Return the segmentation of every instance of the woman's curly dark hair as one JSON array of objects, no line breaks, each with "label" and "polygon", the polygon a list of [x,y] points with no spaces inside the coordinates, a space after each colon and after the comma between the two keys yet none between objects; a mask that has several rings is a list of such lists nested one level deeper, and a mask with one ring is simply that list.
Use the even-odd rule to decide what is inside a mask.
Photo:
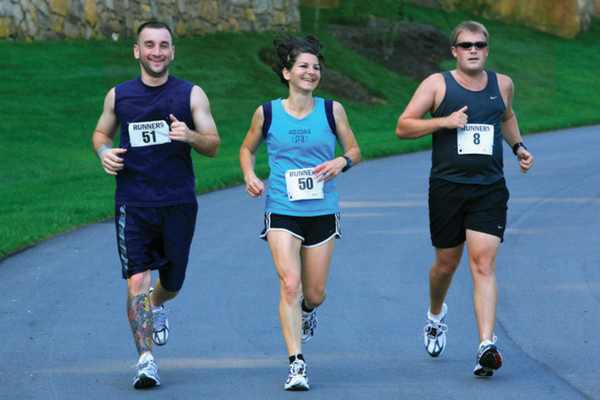
[{"label": "woman's curly dark hair", "polygon": [[298,56],[303,53],[307,53],[315,55],[319,61],[319,65],[322,70],[325,61],[324,56],[319,52],[323,47],[316,36],[310,34],[299,37],[294,36],[285,30],[274,36],[274,45],[276,49],[276,58],[274,63],[272,69],[280,78],[285,85],[289,87],[289,82],[283,77],[283,68],[290,70],[295,63]]}]

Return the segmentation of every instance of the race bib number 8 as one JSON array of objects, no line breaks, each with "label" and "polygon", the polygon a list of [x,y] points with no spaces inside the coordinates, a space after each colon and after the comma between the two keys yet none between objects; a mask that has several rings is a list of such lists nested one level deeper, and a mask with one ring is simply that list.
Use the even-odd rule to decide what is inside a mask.
[{"label": "race bib number 8", "polygon": [[467,124],[464,129],[457,128],[457,147],[459,155],[472,154],[493,155],[494,125],[484,124]]},{"label": "race bib number 8", "polygon": [[288,197],[290,201],[306,200],[323,199],[324,197],[323,189],[324,181],[318,182],[317,183],[316,174],[312,168],[305,169],[286,170],[286,184]]},{"label": "race bib number 8", "polygon": [[166,121],[161,120],[159,121],[139,122],[129,123],[129,130],[130,142],[132,147],[139,147],[157,145],[171,142],[169,135],[170,128]]}]

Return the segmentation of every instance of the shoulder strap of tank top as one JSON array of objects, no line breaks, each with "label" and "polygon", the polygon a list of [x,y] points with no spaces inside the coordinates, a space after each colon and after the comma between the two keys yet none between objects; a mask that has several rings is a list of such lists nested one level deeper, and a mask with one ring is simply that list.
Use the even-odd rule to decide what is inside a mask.
[{"label": "shoulder strap of tank top", "polygon": [[[271,101],[262,105],[263,109],[264,119],[262,130],[262,134],[265,140],[272,121],[272,106]],[[337,135],[335,119],[333,113],[333,100],[325,100],[325,110],[328,123],[334,135]]]},{"label": "shoulder strap of tank top", "polygon": [[486,70],[486,72],[488,76],[488,86],[490,83],[496,85],[498,85],[497,80],[497,75],[495,72]]},{"label": "shoulder strap of tank top", "polygon": [[270,127],[272,120],[272,106],[271,102],[269,102],[262,105],[263,109],[264,119],[262,130],[262,135],[264,139],[266,139],[268,131]]},{"label": "shoulder strap of tank top", "polygon": [[326,117],[333,134],[337,136],[336,125],[335,119],[333,113],[333,101],[331,100],[326,100],[324,101],[325,107]]}]

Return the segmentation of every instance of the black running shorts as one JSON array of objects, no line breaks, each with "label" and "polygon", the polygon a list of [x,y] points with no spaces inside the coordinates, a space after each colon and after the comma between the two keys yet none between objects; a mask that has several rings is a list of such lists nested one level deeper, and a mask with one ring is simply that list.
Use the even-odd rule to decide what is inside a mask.
[{"label": "black running shorts", "polygon": [[165,207],[150,207],[116,206],[115,211],[115,222],[117,234],[118,248],[121,261],[123,278],[128,279],[135,274],[150,270],[158,270],[163,288],[171,292],[176,292],[181,289],[185,277],[192,240],[194,233],[198,206],[196,202],[192,203]]},{"label": "black running shorts", "polygon": [[263,240],[267,241],[267,235],[269,231],[276,230],[285,231],[302,240],[302,247],[310,248],[319,246],[334,237],[341,238],[340,217],[339,213],[320,216],[308,217],[304,217],[290,216],[266,212],[264,220],[265,227],[260,236]]},{"label": "black running shorts", "polygon": [[504,178],[493,184],[489,185],[462,184],[434,178],[430,179],[429,198],[430,233],[433,246],[440,248],[450,248],[458,246],[466,240],[465,233],[467,229],[474,231],[486,233],[499,237],[502,241],[506,225],[509,194]]}]

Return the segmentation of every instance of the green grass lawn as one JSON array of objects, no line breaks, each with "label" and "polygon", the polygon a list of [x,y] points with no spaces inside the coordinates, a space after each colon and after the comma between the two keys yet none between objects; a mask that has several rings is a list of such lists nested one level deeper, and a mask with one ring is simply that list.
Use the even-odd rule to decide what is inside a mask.
[{"label": "green grass lawn", "polygon": [[[133,57],[132,42],[85,41],[35,42],[0,42],[3,55],[0,61],[4,76],[0,106],[0,139],[1,143],[0,176],[0,258],[50,236],[113,216],[114,179],[104,173],[91,148],[91,135],[102,110],[104,96],[111,87],[139,75],[139,65]],[[587,32],[574,40],[558,38],[531,29],[483,20],[490,32],[490,55],[486,68],[512,76],[516,89],[514,106],[523,132],[530,133],[580,125],[600,123],[600,98],[596,94],[600,84],[600,31]],[[195,155],[196,186],[199,193],[243,182],[238,162],[238,151],[256,108],[266,101],[286,95],[287,90],[272,71],[260,61],[258,54],[261,49],[272,48],[272,33],[218,34],[175,40],[176,52],[170,73],[200,85],[208,95],[222,141],[219,153],[213,160]],[[415,142],[397,140],[394,132],[397,119],[418,85],[416,81],[392,73],[347,50],[323,26],[319,30],[328,66],[361,83],[386,101],[386,105],[367,106],[341,100],[365,158],[374,158],[427,148],[431,143],[428,137]],[[412,21],[432,25],[447,35],[461,20],[474,17],[459,13],[445,14],[429,10],[409,9]],[[257,156],[257,172],[264,177],[268,174],[264,145]],[[302,9],[303,29],[308,33],[314,25],[310,10]],[[454,63],[448,62],[441,68],[452,69]],[[323,12],[321,21],[332,18]],[[333,97],[319,91],[318,96]]]}]

